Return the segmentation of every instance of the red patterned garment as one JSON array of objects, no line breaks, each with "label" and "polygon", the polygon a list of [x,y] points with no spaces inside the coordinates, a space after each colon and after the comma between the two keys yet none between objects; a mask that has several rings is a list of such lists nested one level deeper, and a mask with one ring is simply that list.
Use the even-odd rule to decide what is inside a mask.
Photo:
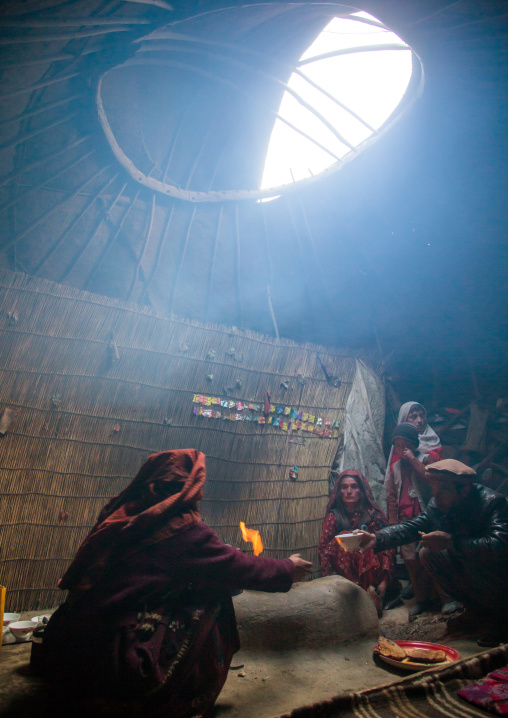
[{"label": "red patterned garment", "polygon": [[508,665],[488,674],[485,680],[467,685],[456,693],[456,694],[469,703],[479,707],[499,716],[508,716]]},{"label": "red patterned garment", "polygon": [[[341,575],[365,589],[372,585],[376,587],[386,578],[390,581],[394,575],[394,550],[383,551],[375,554],[372,550],[363,554],[356,552],[347,552],[339,546],[335,538],[336,535],[364,527],[372,533],[388,525],[388,519],[375,502],[369,484],[363,475],[357,470],[349,469],[342,472],[338,478],[328,504],[320,541],[318,548],[322,576]],[[358,510],[351,514],[347,513],[340,496],[340,486],[342,479],[347,476],[354,478],[361,490],[362,498]]]}]

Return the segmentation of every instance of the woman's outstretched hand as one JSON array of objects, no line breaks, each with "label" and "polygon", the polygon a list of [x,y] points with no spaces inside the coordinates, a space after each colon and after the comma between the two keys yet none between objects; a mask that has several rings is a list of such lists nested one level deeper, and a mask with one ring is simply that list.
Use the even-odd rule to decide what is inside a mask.
[{"label": "woman's outstretched hand", "polygon": [[299,554],[294,554],[288,558],[294,563],[293,583],[300,581],[312,572],[312,563],[301,558]]}]

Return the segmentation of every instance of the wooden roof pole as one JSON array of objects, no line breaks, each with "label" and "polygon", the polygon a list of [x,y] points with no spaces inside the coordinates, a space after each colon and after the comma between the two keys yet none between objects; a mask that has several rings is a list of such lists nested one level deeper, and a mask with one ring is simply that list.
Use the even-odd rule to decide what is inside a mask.
[{"label": "wooden roof pole", "polygon": [[28,189],[28,191],[23,194],[16,195],[13,199],[2,205],[0,205],[0,212],[2,212],[28,196],[37,190],[45,187],[49,184],[63,175],[71,169],[85,160],[97,152],[98,150],[95,148],[88,152],[67,165],[49,178],[42,181]]},{"label": "wooden roof pole", "polygon": [[35,109],[25,112],[23,112],[10,118],[0,121],[0,127],[10,124],[17,121],[24,120],[68,103],[82,96],[80,92],[77,94],[71,95],[63,99]]},{"label": "wooden roof pole", "polygon": [[175,294],[176,289],[181,269],[182,268],[186,253],[186,251],[191,230],[194,220],[197,208],[196,205],[194,205],[189,223],[185,237],[184,243],[182,249],[176,271],[173,283],[171,290],[169,302],[169,306],[168,310],[171,315],[173,309]]},{"label": "wooden roof pole", "polygon": [[111,167],[111,165],[107,165],[99,169],[94,175],[93,175],[80,184],[74,191],[57,203],[22,231],[18,234],[11,237],[0,246],[0,251],[4,251],[14,244],[15,244],[26,236],[40,224],[71,199],[72,199],[80,193],[84,187],[99,176],[103,172]]},{"label": "wooden roof pole", "polygon": [[167,175],[174,151],[177,145],[178,138],[180,134],[181,129],[187,116],[189,110],[191,106],[190,102],[182,114],[172,138],[170,146],[168,151],[167,156],[164,162],[164,170],[162,173],[162,182],[166,184]]},{"label": "wooden roof pole", "polygon": [[152,194],[152,199],[151,208],[149,214],[149,220],[145,237],[138,260],[137,260],[134,274],[130,288],[127,294],[127,301],[130,301],[139,277],[139,273],[141,266],[152,231],[155,208],[155,194]]},{"label": "wooden roof pole", "polygon": [[26,36],[28,35],[14,36],[8,36],[0,37],[0,46],[19,44],[31,44],[43,42],[50,42],[64,40],[74,40],[113,33],[124,32],[128,32],[131,30],[126,26],[118,26],[120,27],[108,26],[110,27],[99,28],[69,33]]},{"label": "wooden roof pole", "polygon": [[340,49],[332,51],[301,60],[297,63],[297,67],[301,67],[305,65],[325,59],[347,55],[375,51],[383,51],[387,50],[394,51],[412,51],[408,45],[397,43],[387,43],[387,44],[363,46]]},{"label": "wooden roof pole", "polygon": [[151,270],[148,276],[146,276],[143,290],[138,303],[142,305],[145,299],[145,295],[149,297],[149,288],[152,280],[158,268],[163,249],[168,235],[171,222],[173,215],[175,205],[173,202],[170,210],[168,213],[166,221],[157,250],[155,260]]},{"label": "wooden roof pole", "polygon": [[6,68],[31,66],[41,64],[51,64],[55,62],[68,61],[72,62],[85,55],[99,52],[104,48],[96,47],[95,48],[83,49],[79,54],[65,53],[61,53],[57,55],[49,56],[45,57],[41,56],[35,58],[20,60],[20,59],[10,62],[1,62],[2,69]]},{"label": "wooden roof pole", "polygon": [[68,267],[60,276],[58,280],[59,283],[63,283],[83,254],[93,241],[106,219],[111,216],[109,215],[120,198],[128,183],[125,182],[102,217],[96,225],[95,228],[88,239],[78,251]]},{"label": "wooden roof pole", "polygon": [[279,333],[271,295],[271,287],[273,283],[273,271],[271,254],[268,235],[266,215],[265,204],[261,203],[261,213],[263,221],[263,233],[265,241],[265,247],[266,251],[268,272],[267,291],[267,299],[269,312],[274,329],[275,336],[279,340]]},{"label": "wooden roof pole", "polygon": [[275,315],[272,302],[270,284],[267,284],[267,296],[269,311],[272,321],[276,338],[279,339],[279,333]]},{"label": "wooden roof pole", "polygon": [[129,2],[141,4],[150,5],[164,9],[170,11],[174,10],[173,6],[164,0],[125,0],[125,2]]},{"label": "wooden roof pole", "polygon": [[312,304],[312,290],[308,280],[308,263],[306,262],[304,250],[301,238],[295,219],[290,197],[285,197],[286,204],[295,236],[298,249],[298,253],[300,258],[302,282],[306,297],[307,303]]},{"label": "wooden roof pole", "polygon": [[239,207],[238,203],[235,203],[235,232],[236,260],[235,264],[236,270],[235,275],[238,311],[238,316],[239,326],[243,327],[243,311],[241,291],[241,269],[240,265],[241,253],[241,249],[239,225]]},{"label": "wooden roof pole", "polygon": [[80,138],[69,145],[64,147],[57,152],[43,157],[43,158],[27,165],[18,170],[12,172],[0,179],[0,187],[5,185],[26,172],[36,168],[37,167],[52,161],[58,157],[86,141],[90,139],[91,135],[87,135]]},{"label": "wooden roof pole", "polygon": [[36,276],[44,265],[61,245],[65,237],[67,237],[105,190],[118,178],[119,174],[118,173],[113,175],[95,195],[91,197],[89,201],[82,210],[81,210],[67,227],[50,249],[39,262],[36,267],[32,269],[30,273]]},{"label": "wooden roof pole", "polygon": [[140,194],[140,189],[138,189],[132,201],[128,206],[116,230],[110,239],[109,239],[100,256],[89,274],[87,279],[82,289],[88,289],[93,278],[102,265],[103,262],[119,235],[128,216],[132,208],[135,204]]},{"label": "wooden roof pole", "polygon": [[76,110],[57,120],[49,124],[35,130],[29,131],[23,134],[19,134],[4,143],[0,144],[0,151],[2,150],[9,149],[27,141],[46,131],[64,123],[72,119],[78,115],[80,111]]},{"label": "wooden roof pole", "polygon": [[208,126],[206,131],[202,137],[202,141],[199,149],[192,165],[185,185],[185,189],[188,189],[195,171],[204,151],[207,142],[215,127],[217,119],[216,117],[213,122],[212,120]]},{"label": "wooden roof pole", "polygon": [[207,294],[205,309],[205,321],[209,321],[209,313],[212,289],[214,272],[218,242],[221,230],[224,207],[221,203],[220,207],[218,220],[214,240],[212,255],[209,272]]},{"label": "wooden roof pole", "polygon": [[297,202],[303,217],[311,251],[313,255],[316,267],[318,271],[319,279],[321,285],[325,291],[326,298],[330,308],[333,310],[333,303],[331,300],[330,294],[324,278],[322,267],[318,257],[314,237],[312,233],[305,209],[301,200],[297,197]]},{"label": "wooden roof pole", "polygon": [[370,125],[367,121],[362,118],[350,108],[335,97],[299,70],[295,68],[294,73],[306,81],[311,86],[316,89],[338,106],[352,116],[366,127],[373,132],[375,132],[375,128]]},{"label": "wooden roof pole", "polygon": [[90,17],[50,17],[52,16],[32,18],[26,16],[22,19],[0,19],[0,28],[18,28],[22,29],[31,28],[83,27],[93,26],[126,25],[145,25],[154,24],[151,19],[139,17],[120,17],[114,15],[107,17],[98,16]]},{"label": "wooden roof pole", "polygon": [[59,77],[41,81],[32,85],[5,93],[0,94],[0,101],[22,94],[50,86],[51,85],[68,80],[81,74],[80,72],[74,72],[69,74]]}]

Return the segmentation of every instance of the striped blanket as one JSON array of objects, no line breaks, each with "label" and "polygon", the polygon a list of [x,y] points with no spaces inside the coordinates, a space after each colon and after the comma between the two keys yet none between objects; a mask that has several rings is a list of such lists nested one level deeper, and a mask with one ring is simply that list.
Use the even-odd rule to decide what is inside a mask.
[{"label": "striped blanket", "polygon": [[364,691],[338,696],[332,699],[297,709],[278,718],[466,718],[487,717],[492,714],[471,705],[457,696],[457,691],[465,686],[486,676],[490,672],[508,664],[508,644],[463,660],[444,668],[432,668],[398,681]]}]

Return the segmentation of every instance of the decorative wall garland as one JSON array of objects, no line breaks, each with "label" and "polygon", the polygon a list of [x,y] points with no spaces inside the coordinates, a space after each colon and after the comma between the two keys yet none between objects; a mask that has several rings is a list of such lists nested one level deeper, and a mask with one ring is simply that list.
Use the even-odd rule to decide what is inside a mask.
[{"label": "decorative wall garland", "polygon": [[[340,421],[321,417],[299,410],[290,406],[270,404],[270,413],[263,413],[263,404],[233,400],[217,397],[198,394],[194,394],[192,402],[201,406],[193,406],[194,415],[203,417],[233,421],[248,421],[263,425],[271,425],[286,431],[302,431],[314,434],[322,438],[339,438]],[[220,406],[220,410],[215,408]]]}]

